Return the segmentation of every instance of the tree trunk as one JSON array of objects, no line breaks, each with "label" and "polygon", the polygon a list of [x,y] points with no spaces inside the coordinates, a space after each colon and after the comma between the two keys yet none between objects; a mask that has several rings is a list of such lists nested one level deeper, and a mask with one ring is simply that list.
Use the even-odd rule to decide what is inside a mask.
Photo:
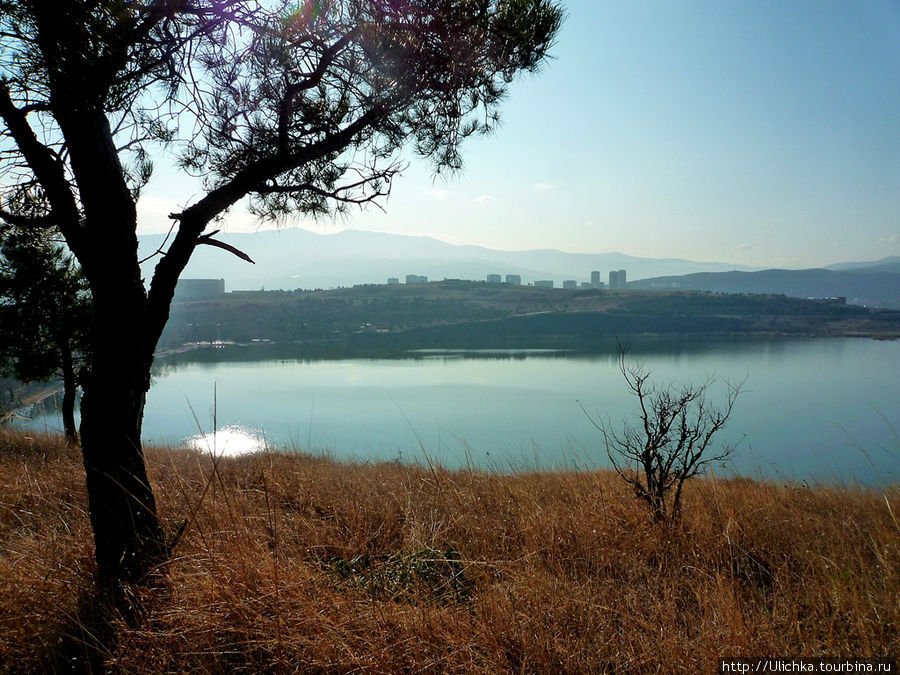
[{"label": "tree trunk", "polygon": [[[150,382],[150,369],[158,331],[147,331],[147,299],[137,258],[136,209],[102,104],[83,100],[80,92],[62,81],[55,114],[66,140],[84,214],[84,224],[77,237],[83,246],[78,258],[92,291],[92,318],[89,365],[82,382],[81,440],[99,580],[110,585],[139,580],[166,558],[168,549],[158,520],[154,496],[149,482],[140,438],[145,398]],[[48,14],[46,21],[52,23],[57,18]]]},{"label": "tree trunk", "polygon": [[[148,478],[140,437],[146,393],[149,388],[152,351],[140,334],[140,310],[121,304],[95,292],[93,339],[90,370],[84,382],[81,409],[81,442],[99,577],[102,583],[138,581],[167,557],[168,550],[157,516],[155,500]],[[116,300],[123,300],[117,293],[112,293]]]},{"label": "tree trunk", "polygon": [[132,376],[114,375],[108,373],[92,375],[90,385],[85,388],[82,401],[81,440],[98,570],[101,581],[134,581],[140,579],[167,555],[163,534],[158,521],[155,501],[146,470],[140,438],[145,389],[139,378]]},{"label": "tree trunk", "polygon": [[64,386],[62,404],[62,417],[65,436],[67,445],[74,446],[78,444],[78,435],[74,415],[74,408],[77,388],[73,365],[71,346],[68,339],[64,337],[61,346],[63,382]]}]

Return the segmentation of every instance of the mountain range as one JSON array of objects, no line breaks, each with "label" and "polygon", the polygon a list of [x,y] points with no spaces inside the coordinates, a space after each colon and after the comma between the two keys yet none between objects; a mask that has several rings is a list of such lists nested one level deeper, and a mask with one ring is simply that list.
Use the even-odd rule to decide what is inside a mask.
[{"label": "mountain range", "polygon": [[[256,262],[252,265],[222,250],[205,246],[198,247],[182,277],[187,278],[224,278],[227,290],[331,288],[371,283],[386,283],[389,276],[404,280],[407,274],[426,275],[430,280],[457,279],[484,280],[488,274],[519,274],[525,284],[540,280],[553,280],[559,287],[564,280],[589,281],[592,271],[600,271],[603,282],[611,270],[626,269],[629,288],[668,288],[749,293],[780,293],[800,297],[844,296],[853,303],[900,307],[900,256],[875,261],[838,263],[819,270],[766,270],[724,262],[701,262],[676,258],[657,259],[631,256],[615,252],[594,254],[570,253],[547,249],[516,251],[496,250],[478,246],[450,244],[430,237],[347,230],[332,234],[321,234],[297,228],[246,233],[222,234],[216,237],[248,254]],[[163,245],[163,235],[140,236],[140,257],[146,257]],[[144,277],[150,279],[154,258],[144,264]]]},{"label": "mountain range", "polygon": [[[434,281],[449,278],[484,280],[488,274],[519,274],[523,283],[546,279],[560,284],[565,280],[589,281],[592,271],[600,271],[603,282],[611,270],[626,269],[629,279],[753,268],[724,262],[700,262],[676,258],[664,259],[643,258],[618,253],[584,254],[548,250],[504,251],[469,245],[454,245],[429,237],[346,230],[333,234],[321,234],[301,229],[285,229],[247,233],[221,234],[216,237],[247,253],[257,264],[251,265],[219,249],[200,246],[182,276],[188,278],[225,278],[227,290],[325,288],[370,283],[385,283],[390,276],[403,280],[407,274],[423,275]],[[161,246],[165,237],[161,235],[142,235],[140,239],[140,257],[145,257]],[[146,263],[145,278],[152,274],[152,260]]]}]

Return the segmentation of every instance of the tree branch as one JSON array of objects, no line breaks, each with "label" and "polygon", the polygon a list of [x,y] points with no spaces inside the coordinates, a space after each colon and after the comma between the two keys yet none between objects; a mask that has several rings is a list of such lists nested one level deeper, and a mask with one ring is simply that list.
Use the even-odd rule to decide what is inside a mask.
[{"label": "tree branch", "polygon": [[0,117],[5,122],[8,132],[45,193],[51,205],[55,220],[55,224],[65,236],[71,249],[79,258],[84,252],[82,248],[82,234],[80,226],[80,213],[71,187],[65,175],[63,165],[49,148],[40,142],[26,119],[26,113],[14,105],[6,80],[0,78]]},{"label": "tree branch", "polygon": [[288,125],[293,109],[294,99],[302,92],[317,86],[320,84],[329,67],[342,49],[350,43],[355,33],[354,31],[350,31],[332,45],[324,49],[321,57],[315,69],[306,78],[287,87],[279,107],[278,132],[278,153],[286,153],[288,149]]},{"label": "tree branch", "polygon": [[328,136],[287,156],[272,156],[263,158],[251,164],[239,172],[230,180],[221,186],[211,191],[204,197],[177,215],[183,226],[185,222],[193,222],[199,229],[194,236],[198,236],[209,222],[245,196],[279,175],[308,163],[324,158],[345,148],[355,136],[389,113],[389,105],[383,104],[376,104],[369,110],[337,133]]},{"label": "tree branch", "polygon": [[354,197],[343,194],[369,185],[383,179],[389,181],[401,169],[391,168],[382,171],[372,176],[368,176],[358,181],[337,187],[331,190],[325,189],[308,182],[286,185],[273,184],[260,186],[253,191],[260,194],[288,194],[304,192],[310,192],[323,197],[344,203],[360,205],[372,202],[375,198],[388,195],[390,190],[377,189],[371,194]]},{"label": "tree branch", "polygon": [[169,216],[179,223],[177,233],[167,253],[159,262],[155,268],[147,298],[148,318],[148,340],[156,340],[168,319],[170,305],[178,278],[186,266],[208,223],[267,180],[273,179],[280,174],[339,151],[351,142],[353,137],[389,113],[386,104],[375,104],[372,108],[339,132],[286,157],[266,157],[252,164],[241,171],[225,184],[215,189],[180,213]]},{"label": "tree branch", "polygon": [[0,219],[10,225],[26,228],[41,229],[45,229],[50,228],[56,225],[56,220],[52,212],[50,214],[42,216],[25,216],[13,213],[0,207]]},{"label": "tree branch", "polygon": [[250,256],[232,245],[226,243],[211,237],[220,231],[216,230],[209,234],[199,237],[196,242],[198,245],[203,244],[220,248],[230,252],[236,256],[254,265],[255,263]]}]

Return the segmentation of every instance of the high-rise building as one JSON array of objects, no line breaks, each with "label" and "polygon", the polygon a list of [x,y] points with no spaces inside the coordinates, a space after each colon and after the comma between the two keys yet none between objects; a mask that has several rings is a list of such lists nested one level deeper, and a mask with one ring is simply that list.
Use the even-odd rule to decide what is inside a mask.
[{"label": "high-rise building", "polygon": [[563,283],[563,288],[566,289],[572,290],[573,289],[577,289],[578,283],[576,280],[564,280]]},{"label": "high-rise building", "polygon": [[534,282],[534,286],[537,287],[553,288],[555,283],[551,280],[537,280]]},{"label": "high-rise building", "polygon": [[390,277],[389,279],[388,277],[387,284],[390,285],[398,285],[399,283],[399,278],[394,277]]},{"label": "high-rise building", "polygon": [[505,278],[505,282],[510,285],[521,286],[521,276],[516,274],[507,274]]},{"label": "high-rise building", "polygon": [[609,289],[626,289],[626,271],[622,268],[621,270],[609,272]]},{"label": "high-rise building", "polygon": [[497,284],[501,283],[501,279],[502,279],[500,274],[488,274],[486,278],[487,283],[497,283]]},{"label": "high-rise building", "polygon": [[598,271],[591,271],[591,286],[594,288],[601,288],[600,274],[602,274]]}]

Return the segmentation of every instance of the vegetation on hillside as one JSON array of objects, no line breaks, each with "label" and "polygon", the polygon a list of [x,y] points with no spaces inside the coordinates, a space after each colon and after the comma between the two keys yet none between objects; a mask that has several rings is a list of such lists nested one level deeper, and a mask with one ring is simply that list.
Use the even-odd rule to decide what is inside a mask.
[{"label": "vegetation on hillside", "polygon": [[0,667],[14,671],[109,670],[120,672],[348,672],[713,672],[716,658],[734,656],[897,656],[900,642],[900,492],[706,478],[693,480],[685,487],[683,519],[669,526],[654,523],[613,472],[566,472],[508,475],[389,464],[338,464],[327,459],[271,453],[217,461],[196,452],[148,449],[147,458],[162,521],[170,533],[189,521],[163,577],[142,588],[130,587],[127,614],[109,610],[93,596],[94,564],[81,458],[59,439],[4,433],[0,438]]},{"label": "vegetation on hillside", "polygon": [[590,349],[597,339],[621,335],[656,334],[701,335],[734,334],[816,336],[841,335],[900,336],[900,312],[826,303],[774,295],[728,295],[696,292],[567,290],[460,281],[450,281],[416,285],[368,285],[336,290],[245,292],[229,294],[213,299],[176,303],[160,345],[168,349],[187,342],[217,340],[248,342],[255,338],[276,341],[343,341],[372,349],[388,346],[400,348],[466,346],[487,347],[549,347]]}]

